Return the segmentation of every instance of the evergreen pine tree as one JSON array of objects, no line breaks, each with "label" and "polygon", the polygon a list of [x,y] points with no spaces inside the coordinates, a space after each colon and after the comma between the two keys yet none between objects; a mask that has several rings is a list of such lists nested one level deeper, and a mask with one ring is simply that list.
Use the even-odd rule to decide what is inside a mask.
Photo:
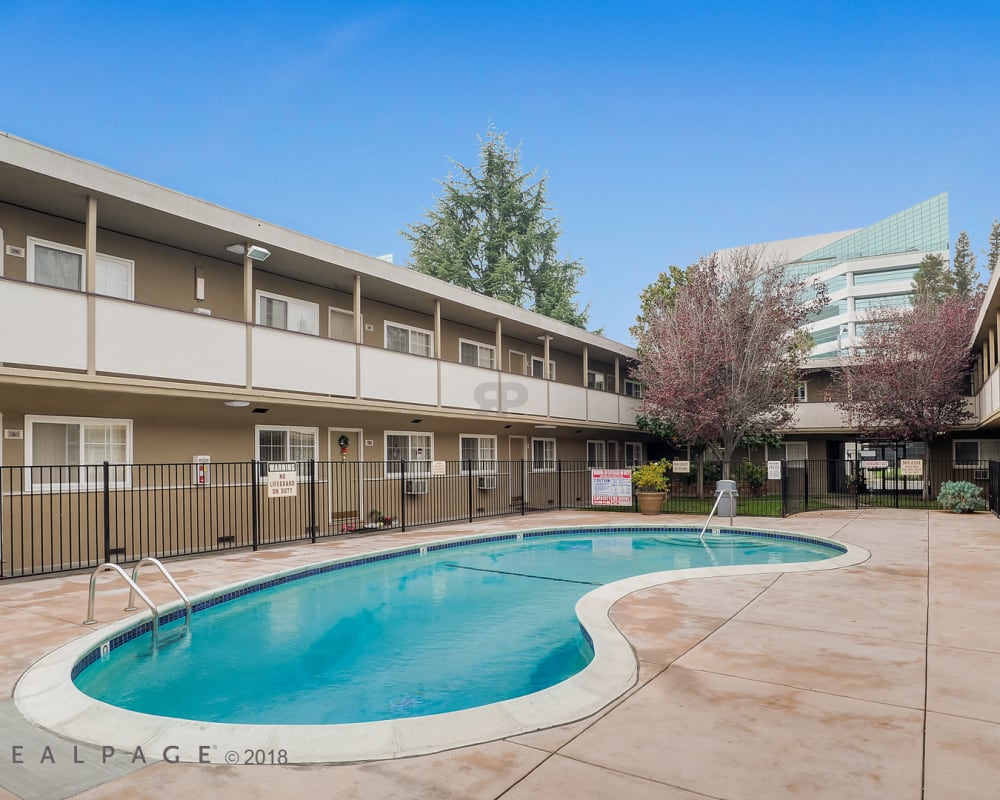
[{"label": "evergreen pine tree", "polygon": [[954,286],[957,293],[963,297],[969,297],[977,281],[976,264],[976,257],[971,249],[968,235],[963,229],[956,240],[952,267],[954,279]]},{"label": "evergreen pine tree", "polygon": [[411,224],[403,234],[412,244],[411,266],[418,271],[480,293],[580,327],[587,324],[588,308],[579,309],[576,300],[578,280],[585,270],[580,261],[558,259],[556,245],[560,231],[558,220],[547,218],[546,176],[532,183],[535,171],[523,172],[520,165],[520,148],[508,148],[504,134],[491,125],[481,142],[479,172],[452,161],[459,175],[450,175],[442,183],[444,190],[434,209],[427,212],[425,222]]},{"label": "evergreen pine tree", "polygon": [[987,265],[991,274],[1000,259],[1000,220],[994,218],[989,236],[989,250],[987,256]]},{"label": "evergreen pine tree", "polygon": [[914,276],[912,286],[918,301],[940,302],[946,296],[954,292],[954,278],[941,257],[930,253],[922,259]]}]

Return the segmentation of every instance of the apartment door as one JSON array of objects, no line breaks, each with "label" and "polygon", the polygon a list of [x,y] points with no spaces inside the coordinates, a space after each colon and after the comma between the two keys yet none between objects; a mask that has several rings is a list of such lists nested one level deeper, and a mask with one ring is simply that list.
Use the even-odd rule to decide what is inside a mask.
[{"label": "apartment door", "polygon": [[[509,360],[508,371],[513,374],[520,375],[527,375],[527,357],[525,353],[513,350],[509,350]],[[511,437],[512,439],[521,437]]]},{"label": "apartment door", "polygon": [[349,342],[355,342],[354,319],[353,311],[333,307],[329,307],[329,338]]},{"label": "apartment door", "polygon": [[331,523],[361,521],[364,499],[363,429],[340,429],[330,428],[328,434],[329,470],[327,474],[329,498],[329,518]]}]

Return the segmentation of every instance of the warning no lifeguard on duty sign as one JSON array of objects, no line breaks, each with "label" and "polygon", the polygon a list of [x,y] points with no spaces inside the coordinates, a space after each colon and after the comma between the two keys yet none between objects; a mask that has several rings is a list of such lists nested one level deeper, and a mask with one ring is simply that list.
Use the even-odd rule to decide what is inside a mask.
[{"label": "warning no lifeguard on duty sign", "polygon": [[269,462],[267,466],[267,498],[284,497],[296,497],[298,482],[297,475],[297,464],[289,463]]}]

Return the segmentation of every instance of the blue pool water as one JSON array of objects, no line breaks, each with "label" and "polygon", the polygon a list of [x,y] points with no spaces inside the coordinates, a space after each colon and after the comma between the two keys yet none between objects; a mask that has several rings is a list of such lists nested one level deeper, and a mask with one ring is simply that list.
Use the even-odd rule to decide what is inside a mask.
[{"label": "blue pool water", "polygon": [[160,643],[154,650],[148,633],[131,639],[80,671],[74,680],[80,690],[104,702],[149,714],[214,722],[292,724],[352,723],[433,714],[484,705],[547,688],[582,670],[594,655],[573,611],[578,598],[599,585],[643,573],[694,567],[815,561],[836,556],[843,550],[810,542],[739,534],[710,535],[702,545],[696,532],[645,528],[620,532],[552,533],[516,540],[446,548],[313,575],[206,608],[193,615],[190,633],[173,624],[161,630]]}]

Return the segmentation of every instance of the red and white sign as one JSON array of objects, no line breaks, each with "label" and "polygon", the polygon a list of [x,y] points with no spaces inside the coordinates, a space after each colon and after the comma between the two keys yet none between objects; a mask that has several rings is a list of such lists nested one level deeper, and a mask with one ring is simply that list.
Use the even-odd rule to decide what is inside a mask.
[{"label": "red and white sign", "polygon": [[268,463],[267,480],[267,498],[284,497],[296,497],[298,482],[297,475],[297,465],[293,463]]},{"label": "red and white sign", "polygon": [[628,469],[592,469],[592,505],[599,506],[631,506],[633,501],[632,496],[632,471]]}]

